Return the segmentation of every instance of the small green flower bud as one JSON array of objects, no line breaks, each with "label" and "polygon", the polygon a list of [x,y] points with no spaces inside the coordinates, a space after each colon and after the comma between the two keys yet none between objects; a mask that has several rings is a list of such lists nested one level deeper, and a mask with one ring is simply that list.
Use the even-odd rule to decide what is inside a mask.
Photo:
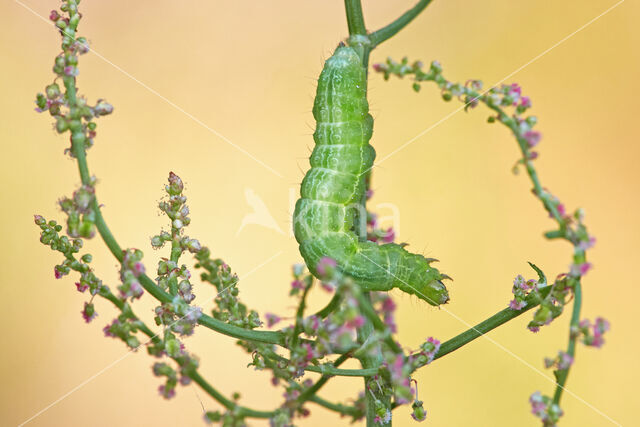
[{"label": "small green flower bud", "polygon": [[59,84],[54,83],[45,87],[47,98],[52,99],[54,99],[60,96],[60,89],[58,85]]},{"label": "small green flower bud", "polygon": [[34,215],[34,221],[36,225],[41,226],[45,225],[46,223],[46,222],[45,218],[39,215]]},{"label": "small green flower bud", "polygon": [[433,61],[431,64],[430,68],[434,73],[438,74],[442,72],[442,68],[441,64],[437,61]]},{"label": "small green flower bud", "polygon": [[49,111],[51,116],[55,117],[59,115],[60,115],[60,108],[59,104],[55,103],[51,105],[50,104]]},{"label": "small green flower bud", "polygon": [[92,255],[90,254],[86,254],[81,257],[82,261],[86,263],[91,263],[92,259]]},{"label": "small green flower bud", "polygon": [[443,100],[448,102],[449,101],[452,99],[452,94],[448,92],[446,92],[442,94],[442,96]]},{"label": "small green flower bud", "polygon": [[97,127],[97,123],[93,122],[89,122],[87,125],[88,129],[92,131],[95,131]]},{"label": "small green flower bud", "polygon": [[159,248],[163,246],[164,244],[164,240],[158,235],[151,237],[151,244],[153,248]]},{"label": "small green flower bud", "polygon": [[421,401],[416,400],[412,405],[412,407],[413,411],[411,415],[413,419],[420,422],[426,419],[426,411],[423,407],[423,402]]},{"label": "small green flower bud", "polygon": [[74,119],[69,122],[69,129],[73,132],[77,132],[82,130],[82,124],[80,120]]},{"label": "small green flower bud", "polygon": [[126,338],[126,342],[129,347],[134,349],[140,346],[140,343],[137,337],[133,336]]},{"label": "small green flower bud", "polygon": [[58,28],[63,30],[67,27],[67,23],[62,19],[58,19],[55,24]]},{"label": "small green flower bud", "polygon": [[44,94],[40,93],[38,93],[36,99],[36,103],[39,109],[44,110],[46,110],[47,106],[47,99]]},{"label": "small green flower bud", "polygon": [[69,25],[70,27],[75,29],[78,25],[80,20],[80,15],[79,14],[75,14],[70,17]]},{"label": "small green flower bud", "polygon": [[67,121],[68,120],[63,119],[65,118],[59,117],[56,122],[56,129],[58,133],[62,133],[69,129],[69,125]]},{"label": "small green flower bud", "polygon": [[180,343],[175,339],[170,338],[165,341],[165,349],[168,355],[172,357],[176,357],[180,355]]},{"label": "small green flower bud", "polygon": [[66,65],[72,65],[74,66],[78,64],[78,57],[72,54],[66,54],[65,57],[65,61]]},{"label": "small green flower bud", "polygon": [[111,114],[113,111],[113,106],[107,102],[100,100],[93,109],[93,112],[95,116],[99,116]]}]

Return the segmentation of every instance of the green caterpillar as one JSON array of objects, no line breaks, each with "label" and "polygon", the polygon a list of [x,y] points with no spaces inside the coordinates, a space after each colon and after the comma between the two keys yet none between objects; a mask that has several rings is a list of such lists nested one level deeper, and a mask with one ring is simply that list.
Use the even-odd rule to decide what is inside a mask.
[{"label": "green caterpillar", "polygon": [[311,168],[305,176],[301,186],[301,198],[297,201],[293,219],[295,237],[300,246],[300,251],[310,271],[318,277],[317,264],[325,256],[335,260],[338,269],[355,280],[363,290],[386,291],[396,287],[407,293],[413,294],[435,306],[446,303],[449,299],[448,292],[441,280],[448,277],[429,265],[432,260],[406,251],[402,246],[392,243],[381,245],[368,241],[361,241],[357,233],[358,227],[366,227],[366,215],[362,202],[366,187],[366,176],[373,164],[376,152],[369,143],[373,128],[373,118],[368,112],[366,72],[357,53],[353,48],[341,45],[326,62],[319,78],[313,112],[317,123],[314,138],[316,144],[310,159]]}]

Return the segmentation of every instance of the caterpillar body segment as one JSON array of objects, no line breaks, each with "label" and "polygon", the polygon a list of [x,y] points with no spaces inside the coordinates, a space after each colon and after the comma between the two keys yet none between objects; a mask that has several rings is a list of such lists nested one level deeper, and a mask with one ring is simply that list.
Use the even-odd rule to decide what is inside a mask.
[{"label": "caterpillar body segment", "polygon": [[335,260],[339,269],[351,277],[365,290],[388,291],[395,288],[416,296],[435,306],[446,303],[450,297],[441,280],[446,277],[429,265],[431,261],[420,255],[410,253],[401,246],[393,243],[381,245],[372,242],[359,240],[356,227],[366,227],[366,221],[358,220],[367,216],[361,203],[366,189],[366,176],[375,159],[375,151],[369,143],[373,128],[373,119],[369,112],[366,94],[366,72],[356,51],[348,46],[340,46],[326,62],[319,79],[313,111],[317,124],[314,135],[315,147],[310,158],[311,168],[304,177],[301,188],[301,198],[297,201],[293,220],[295,237],[300,246],[300,251],[310,271],[318,277],[316,267],[323,256],[329,257]]}]

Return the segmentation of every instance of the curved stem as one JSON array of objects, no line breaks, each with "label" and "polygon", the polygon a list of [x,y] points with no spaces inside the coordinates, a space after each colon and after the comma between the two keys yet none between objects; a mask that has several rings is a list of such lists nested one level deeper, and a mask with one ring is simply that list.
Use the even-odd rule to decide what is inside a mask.
[{"label": "curved stem", "polygon": [[188,371],[188,376],[202,388],[206,392],[223,406],[229,410],[235,410],[245,417],[262,418],[270,418],[275,415],[275,411],[260,411],[238,405],[224,396],[206,381],[196,370]]},{"label": "curved stem", "polygon": [[417,4],[394,21],[388,25],[370,34],[370,39],[374,47],[382,43],[396,34],[414,19],[430,4],[432,0],[420,0]]},{"label": "curved stem", "polygon": [[[582,294],[580,281],[575,286],[574,291],[574,295],[572,315],[570,325],[569,342],[567,352],[573,360],[575,358],[576,338],[571,332],[574,327],[578,327],[580,321],[580,317]],[[569,367],[567,369],[556,371],[556,376],[557,384],[553,399],[554,403],[559,405],[569,373]]]},{"label": "curved stem", "polygon": [[[207,315],[203,314],[198,323],[208,328],[237,339],[243,339],[278,345],[284,345],[284,336],[281,332],[275,331],[257,331],[245,329],[222,322]],[[101,237],[111,252],[118,261],[122,262],[123,256],[123,252],[107,225],[103,217],[96,196],[92,203],[92,208],[95,214],[96,226]],[[84,147],[81,142],[73,142],[72,147],[73,153],[77,160],[82,182],[85,185],[90,185],[91,181]],[[143,273],[138,278],[143,288],[150,294],[159,301],[164,303],[172,301],[172,296],[157,286],[153,280]]]},{"label": "curved stem", "polygon": [[316,316],[324,319],[338,307],[340,303],[342,298],[340,294],[339,293],[335,293],[333,297],[325,307],[314,314]]},{"label": "curved stem", "polygon": [[[304,390],[297,399],[298,403],[301,404],[306,401],[312,398],[325,384],[332,376],[328,374],[324,374],[317,382],[310,387]],[[347,360],[350,356],[350,354],[344,354],[339,357],[334,363],[336,367],[340,365]]]},{"label": "curved stem", "polygon": [[[269,418],[276,414],[274,411],[260,411],[237,405],[237,404],[223,395],[203,378],[196,369],[189,369],[186,374],[208,394],[226,408],[230,410],[236,410],[246,417],[261,418]],[[147,335],[152,342],[158,343],[162,340],[139,318],[129,309],[129,311],[135,320],[136,324],[140,331]],[[122,311],[125,309],[125,303],[114,295],[109,291],[100,294],[103,297],[113,303],[116,307]],[[180,362],[174,358],[178,363]]]},{"label": "curved stem", "polygon": [[330,402],[325,399],[317,395],[310,398],[309,401],[344,415],[349,415],[355,417],[361,416],[360,412],[357,408],[337,403]]},{"label": "curved stem", "polygon": [[[504,309],[474,326],[441,344],[439,352],[435,355],[434,360],[438,359],[458,349],[483,335],[532,309],[536,308],[539,304],[541,299],[545,298],[551,290],[551,285],[540,289],[540,296],[531,295],[526,299],[527,305],[521,310],[513,310],[509,308]],[[341,369],[337,367],[339,358],[333,365],[307,366],[305,371],[320,373],[329,376],[364,377],[373,376],[379,372],[379,368],[351,369]]]}]

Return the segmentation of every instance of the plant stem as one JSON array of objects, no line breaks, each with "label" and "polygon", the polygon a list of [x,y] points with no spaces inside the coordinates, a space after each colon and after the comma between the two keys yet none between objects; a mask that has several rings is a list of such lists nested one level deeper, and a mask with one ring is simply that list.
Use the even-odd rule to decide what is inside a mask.
[{"label": "plant stem", "polygon": [[[325,384],[333,375],[327,374],[323,374],[319,380],[314,384],[310,387],[304,390],[300,395],[297,400],[300,405],[307,400],[311,399]],[[349,358],[351,354],[345,354],[336,359],[333,366],[339,366]]]},{"label": "plant stem", "polygon": [[349,34],[352,35],[367,35],[363,14],[361,2],[360,0],[345,0],[345,7],[347,19]]},{"label": "plant stem", "polygon": [[[366,407],[366,423],[367,427],[374,427],[379,424],[373,420],[377,419],[377,411],[376,400],[377,400],[386,406],[388,411],[391,411],[391,404],[390,397],[382,396],[378,399],[374,398],[371,393],[368,393],[367,384],[369,378],[364,376],[364,388]],[[363,369],[374,369],[379,370],[382,363],[381,345],[378,343],[375,347],[359,358]],[[364,325],[357,330],[358,340],[361,346],[367,341],[375,329],[372,321],[366,316]],[[367,292],[360,296],[365,299],[370,303],[369,293]],[[391,426],[391,422],[389,422],[386,426]]]},{"label": "plant stem", "polygon": [[[197,323],[208,328],[228,336],[239,339],[243,339],[284,346],[284,334],[277,331],[257,331],[245,329],[222,322],[207,315],[203,314]],[[104,220],[96,196],[92,203],[92,208],[95,214],[96,226],[101,237],[111,252],[118,261],[122,262],[123,258],[123,252]],[[91,181],[87,163],[85,148],[81,142],[73,142],[72,147],[73,153],[77,160],[82,182],[85,185],[90,185]],[[150,294],[159,301],[163,303],[172,301],[172,296],[157,286],[154,281],[145,274],[141,274],[138,278],[143,288]]]},{"label": "plant stem", "polygon": [[306,306],[306,299],[312,285],[310,282],[305,288],[301,297],[300,302],[298,308],[296,312],[296,317],[294,331],[293,336],[291,342],[291,348],[294,348],[297,344],[300,337],[299,336],[302,330],[302,325],[304,313]]},{"label": "plant stem", "polygon": [[[569,340],[567,352],[573,360],[575,358],[576,342],[576,336],[573,335],[571,331],[574,327],[578,327],[580,320],[581,302],[582,296],[581,285],[579,281],[578,281],[574,289],[574,295],[572,315],[570,323],[570,327]],[[553,399],[554,403],[559,405],[569,373],[569,368],[557,372],[556,376],[557,384]]]},{"label": "plant stem", "polygon": [[314,314],[316,316],[323,319],[325,318],[336,309],[339,305],[342,299],[341,295],[340,294],[336,292],[333,297],[330,301],[325,307]]},{"label": "plant stem", "polygon": [[384,334],[384,341],[390,349],[396,353],[402,353],[402,350],[398,343],[392,338],[387,327],[378,316],[372,306],[367,294],[362,294],[357,295],[358,304],[361,311],[371,323],[374,329]]},{"label": "plant stem", "polygon": [[[439,352],[435,355],[434,361],[458,349],[483,335],[534,308],[538,306],[540,301],[550,292],[552,286],[546,286],[540,290],[540,298],[530,295],[526,300],[527,304],[522,310],[513,310],[509,308],[504,309],[476,325],[448,340],[442,343]],[[313,372],[324,373],[328,375],[339,376],[372,376],[378,373],[379,368],[355,369],[339,369],[334,363],[334,367],[324,365],[318,366],[309,366],[304,369]]]},{"label": "plant stem", "polygon": [[196,370],[192,370],[188,374],[191,379],[195,382],[206,392],[222,405],[229,410],[237,410],[242,416],[257,418],[270,418],[275,415],[275,411],[260,411],[238,405],[224,396],[206,381]]},{"label": "plant stem", "polygon": [[520,310],[515,310],[508,308],[502,310],[476,325],[456,336],[442,343],[438,352],[435,356],[434,360],[438,359],[456,350],[492,330],[538,306],[540,302],[552,290],[550,285],[540,289],[540,296],[535,295],[529,295],[526,299],[526,304],[524,308]]},{"label": "plant stem", "polygon": [[[360,0],[345,0],[345,7],[350,37],[350,45],[356,48],[361,58],[364,69],[368,70],[368,61],[370,50],[370,42],[368,39]],[[374,401],[367,391],[367,382],[368,378],[364,377],[366,409],[366,420],[367,427],[373,427],[377,424],[374,420],[376,417],[376,409]],[[374,356],[366,355],[360,357],[361,364],[364,369],[373,369],[378,370],[381,363],[380,345],[378,344],[378,354]],[[366,316],[364,325],[357,331],[359,344],[365,343],[374,330],[374,326],[369,316]],[[360,232],[360,238],[366,240],[366,228],[363,236],[362,227],[357,227]],[[362,210],[366,212],[366,199],[363,194],[362,205]],[[391,410],[390,400],[385,398],[385,403]],[[369,301],[369,294],[366,293],[362,296]]]},{"label": "plant stem", "polygon": [[370,34],[370,39],[372,43],[373,47],[377,46],[395,35],[415,18],[430,4],[432,0],[420,0],[417,4],[394,21],[388,25]]},{"label": "plant stem", "polygon": [[332,410],[341,414],[348,415],[355,417],[362,416],[358,409],[354,407],[336,403],[330,402],[320,396],[314,395],[308,401],[313,402],[330,410]]},{"label": "plant stem", "polygon": [[[223,395],[203,378],[196,369],[190,369],[186,374],[208,394],[226,408],[230,410],[237,410],[244,416],[256,418],[271,418],[275,413],[274,411],[263,411],[255,410],[238,405],[234,402]],[[140,331],[147,335],[151,341],[157,344],[161,341],[157,333],[155,333],[138,317],[132,313],[130,306],[128,310]],[[112,303],[123,312],[125,308],[125,303],[114,295],[109,291],[99,294]],[[174,358],[178,364],[178,360]]]}]

